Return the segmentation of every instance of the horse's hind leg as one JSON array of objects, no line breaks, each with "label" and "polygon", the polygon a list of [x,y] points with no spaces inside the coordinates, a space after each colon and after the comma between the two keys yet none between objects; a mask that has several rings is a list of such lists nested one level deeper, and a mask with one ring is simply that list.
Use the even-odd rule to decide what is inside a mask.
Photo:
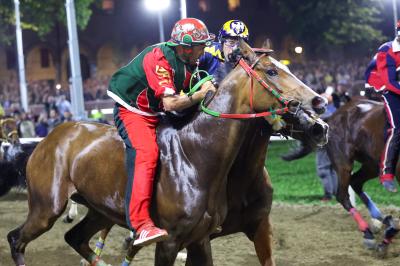
[{"label": "horse's hind leg", "polygon": [[110,230],[114,223],[112,222],[101,214],[94,210],[89,208],[89,209],[85,217],[77,224],[65,234],[65,241],[86,260],[91,263],[100,263],[100,259],[93,250],[89,247],[89,242],[93,235],[103,229],[107,229]]},{"label": "horse's hind leg", "polygon": [[39,187],[35,187],[38,182],[33,184],[29,184],[29,196],[28,200],[29,204],[29,210],[27,218],[24,224],[13,230],[8,233],[7,238],[10,246],[12,258],[17,265],[24,265],[25,263],[24,255],[25,249],[28,243],[50,229],[54,224],[57,219],[64,211],[67,205],[67,193],[63,193],[62,191],[67,191],[65,182],[61,182],[58,188],[61,193],[52,193],[53,191],[44,187],[42,182]]}]

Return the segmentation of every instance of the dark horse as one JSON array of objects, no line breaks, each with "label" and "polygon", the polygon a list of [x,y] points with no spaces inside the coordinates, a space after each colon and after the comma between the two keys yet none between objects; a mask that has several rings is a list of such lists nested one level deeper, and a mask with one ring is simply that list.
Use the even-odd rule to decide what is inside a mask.
[{"label": "dark horse", "polygon": [[[124,194],[126,182],[126,175],[124,165],[124,146],[114,127],[93,123],[78,122],[62,124],[40,143],[30,157],[27,167],[27,176],[29,212],[25,223],[7,235],[15,265],[25,265],[24,254],[26,245],[32,240],[50,229],[65,208],[69,197],[87,206],[89,210],[84,219],[66,233],[65,239],[82,257],[94,264],[99,260],[87,243],[95,233],[116,224],[126,227],[124,209]],[[236,160],[247,156],[239,153],[252,150],[243,148],[260,132],[261,119],[247,120],[214,118],[204,113],[196,113],[188,124],[178,127],[160,125],[158,132],[158,139],[160,146],[160,162],[151,213],[157,225],[168,230],[170,238],[163,242],[157,243],[155,265],[173,265],[178,251],[187,246],[190,253],[206,258],[206,262],[190,261],[191,265],[211,265],[210,256],[209,238],[224,222],[230,206],[227,204],[228,177]],[[290,104],[290,109],[296,109],[295,113],[286,115],[295,117],[300,125],[318,142],[322,144],[326,142],[327,129],[326,125],[313,118],[314,110],[322,110],[325,102],[316,94],[288,72],[282,69],[268,57],[258,58],[246,43],[241,42],[241,52],[248,65],[254,65],[255,72],[262,77],[267,86],[281,92],[283,97],[302,103],[302,105]],[[225,79],[209,105],[210,109],[223,113],[249,114],[253,112],[262,112],[281,107],[281,102],[257,83],[253,83],[241,66],[237,66]],[[251,232],[254,242],[264,240],[265,251],[257,252],[263,265],[272,265],[269,223],[264,225],[266,213],[254,213],[261,216],[252,220],[257,222]],[[263,170],[263,164],[257,162],[258,167],[252,175],[259,177]],[[253,147],[254,154],[259,154],[258,149],[263,147]],[[259,231],[267,234],[258,236]],[[245,180],[248,175],[238,178]]]},{"label": "dark horse", "polygon": [[[400,225],[390,217],[384,217],[379,209],[363,189],[364,182],[379,176],[379,168],[380,156],[384,146],[384,137],[386,118],[384,106],[382,103],[362,98],[354,98],[335,112],[327,121],[330,127],[329,134],[329,141],[326,147],[328,155],[339,178],[339,185],[337,195],[337,200],[352,216],[357,223],[360,231],[364,234],[364,244],[369,248],[376,248],[374,235],[368,223],[363,219],[361,215],[351,203],[349,197],[348,189],[350,185],[354,190],[368,209],[372,218],[384,223],[387,227],[385,233],[384,241],[376,247],[380,256],[385,255],[388,245],[400,228]],[[307,155],[311,150],[305,142],[303,151],[298,151],[301,157]],[[361,166],[357,171],[352,173],[355,161],[360,162]],[[400,165],[398,163],[396,174],[399,178]]]},{"label": "dark horse", "polygon": [[[15,119],[11,118],[4,118],[0,120],[0,144],[1,148],[0,161],[0,196],[4,195],[13,187],[18,186],[23,187],[25,183],[25,168],[28,156],[25,152],[21,152],[21,146],[18,135],[17,129],[17,125]],[[30,154],[32,151],[26,151]]]}]

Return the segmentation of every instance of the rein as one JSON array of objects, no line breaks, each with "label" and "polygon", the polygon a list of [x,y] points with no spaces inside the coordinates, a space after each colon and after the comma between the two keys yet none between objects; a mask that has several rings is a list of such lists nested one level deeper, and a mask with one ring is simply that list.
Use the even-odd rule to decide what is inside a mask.
[{"label": "rein", "polygon": [[261,55],[250,67],[242,57],[239,61],[240,66],[246,71],[251,80],[250,93],[250,107],[253,111],[253,77],[268,91],[274,96],[278,99],[278,101],[285,107],[266,112],[247,114],[230,114],[217,112],[207,108],[204,104],[204,99],[201,103],[201,110],[206,113],[212,116],[221,118],[242,119],[247,119],[261,117],[273,116],[282,114],[290,112],[288,105],[289,105],[290,101],[286,99],[281,95],[282,91],[277,88],[273,88],[266,83],[253,68],[254,68],[259,61],[264,55]]}]

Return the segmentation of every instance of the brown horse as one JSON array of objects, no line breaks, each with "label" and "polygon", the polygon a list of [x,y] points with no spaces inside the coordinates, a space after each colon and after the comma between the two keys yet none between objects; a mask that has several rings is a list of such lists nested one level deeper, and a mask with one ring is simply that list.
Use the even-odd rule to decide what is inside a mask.
[{"label": "brown horse", "polygon": [[[220,225],[224,223],[229,208],[235,206],[228,204],[228,177],[237,158],[245,158],[239,153],[252,150],[243,146],[250,143],[260,131],[260,120],[217,119],[203,113],[197,113],[184,125],[161,125],[158,130],[158,139],[160,146],[160,162],[151,213],[156,223],[170,233],[170,239],[157,244],[155,265],[172,265],[179,250],[188,246],[189,253],[200,255],[208,261],[204,263],[192,260],[192,265],[211,265],[209,250],[209,236],[217,231]],[[81,122],[62,124],[39,144],[30,158],[27,168],[27,177],[29,201],[29,212],[25,223],[7,235],[13,259],[17,265],[23,265],[25,247],[32,240],[48,230],[62,213],[70,196],[77,201],[86,205],[89,209],[86,217],[65,234],[65,239],[79,254],[91,263],[95,263],[97,258],[87,243],[94,234],[104,228],[110,228],[114,223],[126,227],[124,211],[124,194],[126,182],[126,175],[124,167],[124,146],[114,127],[98,124]],[[295,100],[303,104],[296,109],[296,114],[287,114],[287,116],[295,116],[300,126],[308,131],[320,127],[319,134],[313,137],[320,143],[326,142],[327,126],[309,116],[323,108],[325,102],[290,73],[280,68],[269,57],[257,58],[253,51],[242,41],[241,50],[244,60],[255,69],[269,86],[279,91],[286,98]],[[247,114],[279,108],[282,104],[258,83],[253,83],[246,72],[238,65],[224,80],[215,96],[209,104],[209,108],[219,112]],[[249,230],[249,235],[256,236],[257,231],[268,232],[265,236],[266,244],[270,246],[270,230],[264,217],[259,217],[256,229]],[[262,251],[258,252],[261,262],[265,265],[272,265],[271,251],[266,246],[267,252]],[[259,178],[263,168],[259,167],[252,175]],[[259,154],[259,147],[254,147],[254,154]],[[247,191],[244,195],[252,198]],[[257,165],[264,165],[258,161]]]},{"label": "brown horse", "polygon": [[[387,227],[385,234],[385,241],[378,245],[378,251],[380,255],[384,255],[391,240],[399,230],[400,226],[390,217],[385,217],[363,189],[364,182],[379,176],[379,168],[380,156],[384,146],[384,137],[386,118],[384,107],[382,103],[359,97],[352,100],[336,111],[327,121],[330,127],[329,134],[329,141],[326,147],[328,155],[339,178],[339,185],[336,199],[352,216],[357,223],[360,231],[364,234],[364,243],[367,248],[376,248],[375,239],[371,228],[361,215],[351,203],[349,197],[348,188],[351,186],[369,210],[371,217],[384,223]],[[304,149],[296,152],[303,157],[313,150],[308,148],[312,146],[305,143]],[[353,173],[353,166],[356,161],[362,164],[360,169]],[[400,166],[398,163],[396,176],[399,177]]]}]

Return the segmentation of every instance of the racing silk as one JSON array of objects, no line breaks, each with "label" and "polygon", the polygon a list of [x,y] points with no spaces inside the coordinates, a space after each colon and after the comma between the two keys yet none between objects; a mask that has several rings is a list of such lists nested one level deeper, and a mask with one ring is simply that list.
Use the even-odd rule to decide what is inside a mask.
[{"label": "racing silk", "polygon": [[399,81],[396,74],[399,69],[400,71],[400,45],[397,40],[393,40],[395,41],[388,42],[384,44],[379,48],[377,53],[369,64],[365,74],[365,78],[368,84],[374,87],[377,91],[388,90],[400,95],[400,86]]},{"label": "racing silk", "polygon": [[177,57],[173,48],[165,43],[160,43],[146,48],[127,65],[118,70],[111,78],[107,94],[118,103],[127,109],[138,114],[150,116],[154,116],[163,111],[161,97],[172,95],[188,87],[191,74],[188,71],[184,63]]},{"label": "racing silk", "polygon": [[208,47],[205,48],[204,53],[200,58],[199,61],[199,69],[207,71],[209,74],[213,74],[218,68],[220,64],[220,63],[225,61],[223,55],[221,44],[218,42],[214,42],[212,46]]},{"label": "racing silk", "polygon": [[[213,81],[214,85],[218,86],[218,85],[224,78],[232,69],[233,65],[225,60],[222,52],[222,48],[220,42],[214,42],[211,47],[206,47],[204,55],[200,57],[199,62],[199,69],[207,71],[209,74],[214,76]],[[204,74],[201,74],[201,77],[204,77]]]}]

